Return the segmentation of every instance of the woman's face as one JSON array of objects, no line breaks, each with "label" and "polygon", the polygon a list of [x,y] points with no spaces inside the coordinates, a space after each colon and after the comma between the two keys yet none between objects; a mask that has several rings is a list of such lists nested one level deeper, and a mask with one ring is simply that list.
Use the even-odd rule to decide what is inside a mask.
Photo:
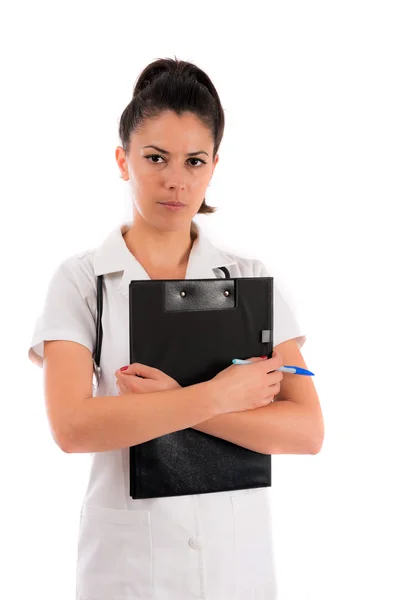
[{"label": "woman's face", "polygon": [[[130,153],[126,155],[122,147],[118,146],[116,150],[116,158],[123,180],[130,180],[134,201],[134,209],[148,222],[165,229],[177,229],[190,222],[197,213],[206,194],[206,190],[218,160],[218,155],[213,159],[213,141],[211,133],[194,114],[188,112],[179,117],[174,111],[166,111],[160,116],[146,121],[141,130],[131,135]],[[163,206],[161,202],[182,202],[185,206],[178,210],[171,210]]]}]

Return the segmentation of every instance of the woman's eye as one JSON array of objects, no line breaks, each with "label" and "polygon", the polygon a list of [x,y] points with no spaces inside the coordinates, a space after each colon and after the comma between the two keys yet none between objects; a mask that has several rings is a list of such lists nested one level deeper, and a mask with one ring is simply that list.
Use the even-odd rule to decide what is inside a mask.
[{"label": "woman's eye", "polygon": [[[154,154],[150,155],[145,156],[146,159],[160,158],[164,158],[162,156]],[[202,164],[206,164],[205,161],[202,160],[197,158],[191,158],[187,160],[193,161],[197,161]],[[154,164],[162,164],[158,162],[154,162],[151,160],[149,161],[153,163]],[[199,166],[197,165],[193,165],[192,163],[192,166],[199,168]]]},{"label": "woman's eye", "polygon": [[198,161],[203,164],[206,164],[205,161],[202,160],[197,158],[190,158],[192,159],[188,159],[191,160]]},{"label": "woman's eye", "polygon": [[[144,158],[150,159],[155,158],[162,158],[161,156],[157,155],[149,155]],[[158,163],[152,163],[155,164],[160,164]],[[152,162],[151,160],[150,162]]]}]

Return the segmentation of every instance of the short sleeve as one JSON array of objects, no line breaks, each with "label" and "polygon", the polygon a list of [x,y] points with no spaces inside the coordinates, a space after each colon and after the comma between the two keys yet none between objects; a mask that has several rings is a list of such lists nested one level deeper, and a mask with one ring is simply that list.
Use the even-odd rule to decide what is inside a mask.
[{"label": "short sleeve", "polygon": [[94,317],[90,308],[88,301],[90,286],[90,282],[79,270],[79,263],[75,260],[68,259],[60,264],[51,277],[45,298],[43,311],[36,321],[28,353],[30,360],[39,366],[43,367],[44,340],[63,340],[74,341],[87,347],[93,353],[95,341],[95,334],[96,330]]},{"label": "short sleeve", "polygon": [[[274,276],[274,298],[273,319],[274,323],[273,336],[273,345],[276,346],[282,342],[292,339],[296,339],[297,345],[300,350],[306,341],[306,336],[296,315],[293,308],[291,307],[276,283],[276,279]],[[267,277],[272,276],[268,271],[262,261],[256,261],[255,276]]]}]

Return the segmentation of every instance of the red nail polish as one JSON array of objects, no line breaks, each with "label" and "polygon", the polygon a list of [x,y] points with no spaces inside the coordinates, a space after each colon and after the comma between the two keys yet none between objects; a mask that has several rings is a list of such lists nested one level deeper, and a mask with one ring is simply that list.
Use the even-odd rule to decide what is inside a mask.
[{"label": "red nail polish", "polygon": [[125,366],[121,368],[120,371],[124,371],[129,368],[128,367],[128,366]]}]

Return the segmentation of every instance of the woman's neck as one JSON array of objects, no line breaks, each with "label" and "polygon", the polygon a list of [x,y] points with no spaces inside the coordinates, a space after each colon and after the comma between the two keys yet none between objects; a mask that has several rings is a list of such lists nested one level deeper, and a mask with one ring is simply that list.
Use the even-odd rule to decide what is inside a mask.
[{"label": "woman's neck", "polygon": [[123,236],[126,245],[131,254],[145,267],[150,265],[155,269],[166,271],[182,270],[187,266],[193,243],[197,236],[195,228],[191,225],[190,232],[182,231],[162,232],[152,229],[147,229],[138,226],[133,223],[131,227]]}]

